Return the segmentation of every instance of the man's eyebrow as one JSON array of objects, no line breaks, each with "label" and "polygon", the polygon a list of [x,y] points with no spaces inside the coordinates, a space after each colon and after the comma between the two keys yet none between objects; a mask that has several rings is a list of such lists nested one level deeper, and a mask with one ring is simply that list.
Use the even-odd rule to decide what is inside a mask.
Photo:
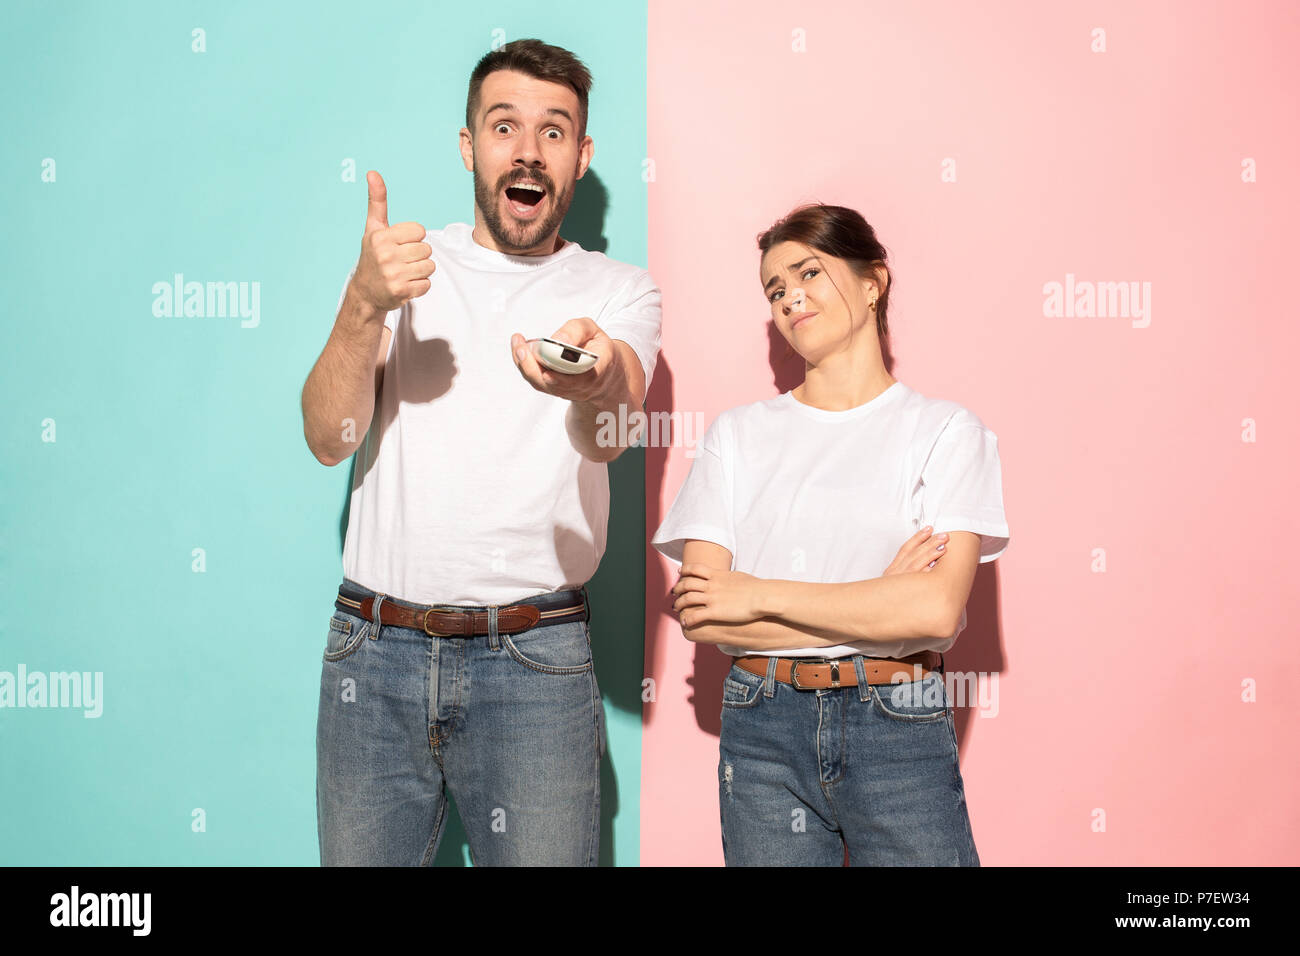
[{"label": "man's eyebrow", "polygon": [[[500,102],[489,107],[485,114],[485,119],[493,112],[497,110],[504,110],[512,112],[518,112],[518,108],[513,104],[505,102]],[[552,107],[547,109],[546,113],[549,115],[558,115],[564,117],[571,125],[574,124],[573,118],[569,112],[562,108]]]},{"label": "man's eyebrow", "polygon": [[[811,256],[793,264],[788,271],[796,271],[806,263],[815,259],[815,256]],[[773,284],[779,280],[779,274],[772,276],[764,286],[765,293]]]}]

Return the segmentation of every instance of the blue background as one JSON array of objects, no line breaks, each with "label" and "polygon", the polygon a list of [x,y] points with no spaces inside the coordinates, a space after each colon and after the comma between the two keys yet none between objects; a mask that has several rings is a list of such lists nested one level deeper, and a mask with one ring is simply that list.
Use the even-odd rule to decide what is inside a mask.
[{"label": "blue background", "polygon": [[[4,494],[0,556],[0,670],[103,672],[103,715],[89,720],[77,709],[0,709],[0,864],[317,864],[314,737],[321,659],[340,570],[350,464],[325,469],[304,442],[299,392],[330,331],[341,287],[358,254],[366,210],[366,169],[385,175],[391,221],[473,222],[473,188],[457,149],[471,68],[495,44],[532,35],[575,52],[594,74],[589,125],[597,149],[561,235],[645,267],[645,4],[391,3],[378,8],[330,2],[274,6],[258,3],[5,4],[0,63],[5,90],[0,215],[5,223]],[[634,448],[611,467],[610,549],[590,589],[597,670],[609,717],[609,754],[603,776],[603,863],[637,865],[644,604],[644,450]],[[154,317],[152,287],[177,273],[188,281],[260,283],[260,325],[242,329],[238,317]],[[464,863],[463,833],[452,818],[438,862]],[[193,29],[206,31],[206,52],[192,52]],[[192,571],[194,548],[205,549],[206,572]],[[56,161],[56,181],[41,181],[46,158]],[[192,832],[195,807],[206,813],[206,831]],[[56,441],[43,441],[46,418],[54,421]]]}]

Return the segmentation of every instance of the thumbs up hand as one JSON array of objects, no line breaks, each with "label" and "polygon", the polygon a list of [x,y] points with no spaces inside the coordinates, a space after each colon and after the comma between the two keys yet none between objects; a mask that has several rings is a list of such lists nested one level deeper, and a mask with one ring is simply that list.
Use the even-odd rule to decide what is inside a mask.
[{"label": "thumbs up hand", "polygon": [[423,240],[427,233],[419,222],[403,222],[393,226],[388,225],[386,186],[380,174],[372,170],[367,172],[368,196],[368,209],[360,256],[352,283],[358,295],[376,309],[387,312],[428,291],[431,286],[429,278],[437,267],[431,258],[431,246]]}]

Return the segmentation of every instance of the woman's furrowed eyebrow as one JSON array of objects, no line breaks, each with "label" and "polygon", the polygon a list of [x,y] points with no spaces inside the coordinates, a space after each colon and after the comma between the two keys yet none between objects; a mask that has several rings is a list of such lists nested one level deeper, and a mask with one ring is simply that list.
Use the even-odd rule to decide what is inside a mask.
[{"label": "woman's furrowed eyebrow", "polygon": [[[816,256],[809,256],[789,267],[789,271],[795,272],[806,263],[815,260]],[[768,280],[764,287],[765,293],[771,288],[773,284],[779,281],[780,277],[778,273]]]}]

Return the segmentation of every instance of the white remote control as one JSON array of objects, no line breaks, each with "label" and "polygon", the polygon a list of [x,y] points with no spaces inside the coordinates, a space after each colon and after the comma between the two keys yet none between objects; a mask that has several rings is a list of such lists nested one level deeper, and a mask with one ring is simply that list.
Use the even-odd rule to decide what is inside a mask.
[{"label": "white remote control", "polygon": [[544,337],[539,339],[529,340],[529,344],[535,356],[542,365],[556,372],[568,374],[579,374],[592,368],[598,359],[596,354],[577,346]]}]

